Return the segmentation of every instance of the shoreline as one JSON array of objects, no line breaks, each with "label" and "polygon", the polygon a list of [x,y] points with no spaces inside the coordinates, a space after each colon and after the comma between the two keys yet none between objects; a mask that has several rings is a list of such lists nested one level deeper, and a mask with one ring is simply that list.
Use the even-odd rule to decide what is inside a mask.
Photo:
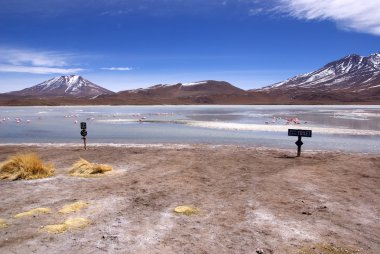
[{"label": "shoreline", "polygon": [[[105,148],[109,147],[116,148],[144,148],[177,149],[188,149],[200,147],[207,148],[233,148],[237,149],[241,148],[248,149],[252,149],[260,151],[287,152],[296,154],[297,147],[295,145],[294,148],[281,148],[262,146],[257,146],[249,144],[246,145],[242,144],[208,144],[196,143],[192,144],[172,143],[87,143],[87,150],[91,150],[91,147],[100,148]],[[0,143],[0,148],[13,147],[27,147],[34,148],[32,147],[41,148],[47,147],[54,148],[83,148],[83,144],[77,143],[53,143]],[[374,155],[379,155],[379,153],[359,152],[354,152],[338,150],[327,150],[307,149],[303,149],[301,154],[314,154],[318,153],[325,154],[331,154]]]},{"label": "shoreline", "polygon": [[321,107],[342,107],[340,108],[351,107],[365,108],[372,107],[376,108],[380,107],[380,102],[377,104],[132,104],[114,105],[110,104],[100,105],[85,104],[81,105],[0,105],[0,107],[7,107],[11,108],[18,107],[182,107],[186,106],[197,107],[226,107],[224,106],[233,107],[237,107],[246,106],[253,107],[268,106],[279,107],[283,106],[290,107],[308,107],[312,108],[316,106]]}]

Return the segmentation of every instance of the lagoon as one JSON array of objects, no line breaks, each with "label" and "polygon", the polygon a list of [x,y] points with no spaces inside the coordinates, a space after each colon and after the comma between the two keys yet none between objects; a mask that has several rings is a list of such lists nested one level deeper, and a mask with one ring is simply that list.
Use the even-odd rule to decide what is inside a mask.
[{"label": "lagoon", "polygon": [[81,143],[80,128],[80,122],[87,121],[88,141],[89,145],[97,143],[116,144],[186,144],[243,145],[274,148],[295,149],[295,138],[287,136],[287,128],[313,129],[313,138],[304,138],[304,150],[321,150],[380,154],[380,106],[283,106],[279,105],[267,106],[252,106],[242,105],[240,106],[102,106],[24,107],[0,107],[0,144],[47,143]]}]

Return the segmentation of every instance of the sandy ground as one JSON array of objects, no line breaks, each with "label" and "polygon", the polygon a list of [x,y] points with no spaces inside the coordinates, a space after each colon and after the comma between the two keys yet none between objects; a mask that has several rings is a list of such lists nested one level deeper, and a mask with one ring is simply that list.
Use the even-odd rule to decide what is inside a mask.
[{"label": "sandy ground", "polygon": [[[300,158],[291,157],[295,151],[275,150],[230,146],[177,146],[91,147],[86,152],[79,147],[40,147],[0,146],[0,159],[4,160],[17,152],[37,152],[45,161],[54,163],[57,175],[47,179],[24,181],[0,181],[0,218],[7,220],[8,227],[0,229],[0,253],[256,253],[256,249],[263,249],[264,253],[297,253],[303,247],[321,243],[330,243],[359,250],[363,253],[380,253],[380,155],[343,154],[322,152],[307,152]],[[93,162],[111,164],[115,171],[98,178],[81,178],[69,176],[66,171],[80,156]],[[51,234],[38,230],[44,225],[60,223],[68,218],[77,216],[91,219],[92,223],[82,230],[73,230],[60,234]],[[80,200],[91,203],[88,207],[73,214],[62,215],[57,212],[63,205]],[[54,213],[14,219],[15,214],[37,207],[50,207]],[[173,209],[180,205],[191,205],[200,209],[200,213],[192,216],[173,214]]]}]

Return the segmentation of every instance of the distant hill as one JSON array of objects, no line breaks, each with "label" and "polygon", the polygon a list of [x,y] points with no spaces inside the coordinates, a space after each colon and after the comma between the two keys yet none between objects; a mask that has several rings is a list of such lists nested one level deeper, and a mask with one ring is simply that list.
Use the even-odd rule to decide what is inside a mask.
[{"label": "distant hill", "polygon": [[173,85],[155,85],[147,88],[122,91],[111,97],[120,100],[130,100],[150,103],[156,102],[159,104],[181,104],[182,101],[185,104],[190,104],[209,103],[213,104],[224,97],[232,95],[242,95],[246,93],[245,91],[230,84],[230,83],[222,81],[206,80],[208,81],[202,81],[190,83],[180,83]]}]

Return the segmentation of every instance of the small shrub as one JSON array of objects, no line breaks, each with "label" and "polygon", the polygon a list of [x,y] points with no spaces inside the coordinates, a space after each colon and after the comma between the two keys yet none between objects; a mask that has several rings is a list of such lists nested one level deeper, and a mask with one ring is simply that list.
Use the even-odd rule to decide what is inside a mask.
[{"label": "small shrub", "polygon": [[71,175],[76,176],[86,177],[104,174],[105,172],[112,171],[112,167],[108,165],[91,163],[86,160],[82,158],[79,159],[79,160],[72,165],[72,167],[69,172]]},{"label": "small shrub", "polygon": [[44,164],[37,154],[33,153],[29,153],[25,154],[17,154],[11,157],[0,166],[0,179],[8,179],[13,180],[26,179],[30,180],[31,179],[36,179],[49,177],[54,174],[54,167],[50,164]]}]

